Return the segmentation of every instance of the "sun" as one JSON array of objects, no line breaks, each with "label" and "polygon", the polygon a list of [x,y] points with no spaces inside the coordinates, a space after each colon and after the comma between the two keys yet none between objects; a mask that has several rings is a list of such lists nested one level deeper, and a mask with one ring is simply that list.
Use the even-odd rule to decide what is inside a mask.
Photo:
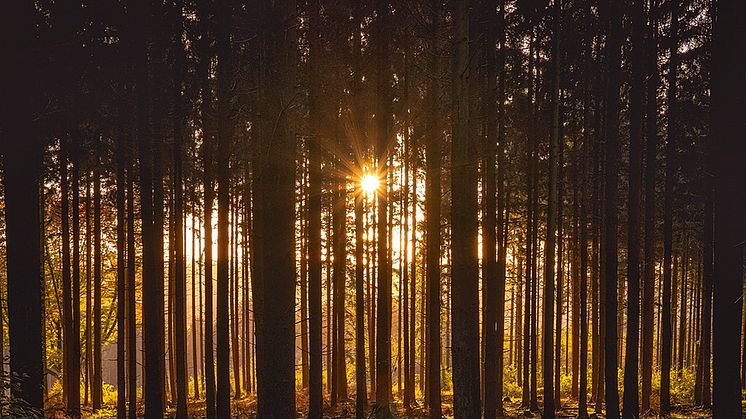
[{"label": "sun", "polygon": [[377,190],[379,186],[380,182],[378,178],[374,175],[369,173],[368,174],[364,174],[361,180],[361,187],[363,191],[366,195],[373,195]]}]

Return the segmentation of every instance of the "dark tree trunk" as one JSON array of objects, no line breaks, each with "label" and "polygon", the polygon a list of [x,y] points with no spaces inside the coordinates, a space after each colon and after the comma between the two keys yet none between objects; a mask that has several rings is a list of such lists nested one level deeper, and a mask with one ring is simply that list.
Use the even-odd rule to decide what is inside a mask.
[{"label": "dark tree trunk", "polygon": [[742,191],[742,181],[746,175],[743,163],[746,153],[743,141],[744,113],[744,74],[746,70],[746,39],[743,35],[746,13],[744,2],[736,0],[718,1],[713,28],[712,81],[711,112],[712,163],[714,178],[714,256],[713,365],[713,418],[738,418],[742,416],[741,395],[738,369],[734,367],[739,361],[740,324],[742,299],[732,297],[741,295],[743,279],[743,245],[744,230],[743,215],[746,210],[746,199]]},{"label": "dark tree trunk", "polygon": [[[560,0],[554,0],[553,13],[552,58],[552,91],[551,95],[552,107],[552,117],[548,164],[548,193],[546,235],[544,251],[544,270],[543,327],[542,331],[543,341],[543,417],[547,419],[554,418],[555,411],[553,367],[554,361],[554,314],[556,245],[558,196],[557,192],[558,180],[559,130],[560,86],[560,30],[561,4]],[[561,299],[561,288],[558,288],[558,295]],[[561,329],[556,332],[561,335]],[[560,353],[555,354],[559,357]]]},{"label": "dark tree trunk", "polygon": [[672,319],[675,314],[675,289],[673,293],[674,299],[674,310],[671,309],[672,287],[672,277],[673,211],[674,188],[676,167],[675,155],[676,151],[676,90],[678,42],[678,0],[673,0],[671,14],[671,45],[670,50],[667,97],[668,110],[664,197],[664,218],[663,222],[664,258],[664,266],[662,314],[661,382],[660,387],[660,409],[662,414],[667,414],[670,410],[670,374],[672,358],[672,336],[673,330]]},{"label": "dark tree trunk", "polygon": [[[429,81],[427,101],[428,111],[427,128],[430,140],[426,144],[426,195],[425,199],[426,241],[425,255],[426,277],[426,292],[422,307],[436,307],[430,310],[427,327],[427,363],[429,381],[428,385],[429,417],[435,419],[441,418],[441,319],[440,315],[441,297],[440,239],[441,235],[440,213],[441,205],[441,139],[438,134],[439,114],[439,92],[438,77],[440,68],[437,54],[432,54],[429,64],[431,77]],[[438,38],[440,22],[440,0],[432,0],[430,41],[433,52],[438,51]],[[415,328],[415,314],[413,310],[412,317],[412,328]],[[426,334],[424,328],[420,334]],[[412,359],[414,371],[414,356]]]},{"label": "dark tree trunk", "polygon": [[[376,403],[375,410],[377,419],[391,417],[391,281],[391,274],[388,244],[387,214],[389,205],[387,188],[385,184],[376,194],[377,212],[377,271],[376,338],[375,370],[376,380]],[[391,105],[392,99],[389,48],[384,34],[389,30],[389,9],[388,1],[382,1],[376,4],[378,16],[375,24],[376,66],[376,116],[375,157],[377,165],[377,177],[384,177],[388,172],[387,157],[389,143],[392,139],[392,114]]]},{"label": "dark tree trunk", "polygon": [[656,216],[655,212],[657,152],[657,100],[658,78],[657,53],[657,27],[655,15],[656,11],[655,0],[651,0],[649,8],[648,36],[646,40],[646,70],[647,74],[646,109],[645,187],[644,254],[642,297],[641,376],[641,410],[646,411],[650,409],[650,397],[652,390],[654,313],[655,291],[655,241],[656,229],[655,222]]},{"label": "dark tree trunk", "polygon": [[218,236],[216,308],[216,356],[217,360],[216,381],[216,414],[218,418],[229,417],[231,409],[230,402],[231,391],[230,378],[229,305],[229,266],[230,230],[229,232],[230,190],[229,163],[233,138],[232,122],[230,113],[231,91],[231,81],[233,77],[233,61],[230,46],[229,24],[232,10],[228,4],[216,5],[216,53],[218,60],[217,79],[217,160]]},{"label": "dark tree trunk", "polygon": [[176,418],[183,419],[187,418],[187,395],[186,336],[186,292],[184,246],[184,219],[182,143],[183,139],[180,103],[180,85],[177,87],[175,102],[173,161],[173,182],[174,206],[172,210],[174,233],[174,251],[173,255],[174,275],[174,321],[172,325],[174,329],[173,335],[175,338],[173,359],[175,355],[176,401]]},{"label": "dark tree trunk", "polygon": [[638,371],[639,355],[640,299],[640,195],[642,172],[642,134],[644,109],[643,78],[643,69],[645,65],[643,52],[644,30],[644,1],[634,0],[632,7],[632,54],[631,59],[632,73],[630,99],[629,181],[627,229],[627,312],[625,362],[624,368],[623,417],[629,419],[639,418],[639,376]]},{"label": "dark tree trunk", "polygon": [[497,362],[496,391],[496,414],[502,414],[503,408],[504,358],[503,352],[505,329],[505,311],[506,265],[508,234],[508,194],[505,186],[506,168],[506,161],[505,157],[506,143],[505,89],[506,75],[505,63],[506,59],[506,35],[505,0],[499,0],[498,14],[494,23],[498,32],[496,38],[499,48],[496,72],[498,77],[496,97],[497,101],[497,162],[498,166],[496,191],[497,195],[497,257],[496,334]]},{"label": "dark tree trunk", "polygon": [[125,167],[126,143],[124,138],[120,137],[117,141],[116,174],[116,200],[117,222],[116,230],[117,270],[117,361],[117,416],[121,418],[126,417],[126,367],[125,363],[126,339],[125,307],[126,303],[126,284],[125,221]]},{"label": "dark tree trunk", "polygon": [[497,395],[498,356],[502,356],[502,346],[497,347],[497,323],[498,309],[497,305],[498,283],[497,240],[497,207],[495,166],[497,149],[496,82],[496,44],[497,40],[496,23],[496,1],[490,1],[483,4],[484,21],[483,30],[485,38],[483,56],[485,64],[485,75],[482,79],[485,91],[482,98],[482,107],[486,113],[485,135],[481,137],[482,163],[482,263],[483,319],[482,323],[483,341],[483,417],[494,418],[497,412]]},{"label": "dark tree trunk", "polygon": [[[99,163],[95,161],[94,172],[94,263],[94,281],[93,286],[94,290],[93,307],[93,366],[92,395],[93,409],[96,410],[101,408],[103,404],[102,385],[102,327],[101,311],[102,299],[101,291],[102,283],[102,259],[101,248],[102,244],[101,217],[101,184]],[[77,189],[77,182],[73,182],[74,194]],[[78,248],[76,239],[76,243],[75,247]],[[76,223],[74,215],[74,224]]]},{"label": "dark tree trunk", "polygon": [[258,387],[258,417],[292,417],[296,415],[295,400],[294,350],[295,334],[295,271],[294,220],[295,190],[294,180],[295,170],[295,137],[291,134],[286,108],[292,97],[291,91],[295,61],[295,3],[291,1],[261,2],[260,13],[267,18],[260,28],[259,38],[261,63],[258,110],[263,119],[259,121],[259,131],[263,137],[258,156],[257,178],[260,219],[255,228],[260,249],[258,253],[261,263],[260,274],[272,279],[271,286],[262,287],[264,303],[259,307],[262,312],[262,341],[257,349],[265,353],[260,356],[265,370],[259,378],[265,382]]},{"label": "dark tree trunk", "polygon": [[25,125],[18,119],[19,126],[9,124],[5,133],[8,139],[4,148],[4,179],[7,256],[9,342],[11,348],[10,359],[10,372],[20,378],[18,385],[11,388],[11,393],[19,407],[26,404],[33,409],[43,410],[44,378],[43,289],[41,262],[41,244],[40,175],[42,160],[42,148],[38,139],[24,139]]},{"label": "dark tree trunk", "polygon": [[607,84],[606,117],[606,151],[604,239],[603,249],[605,256],[605,302],[606,324],[604,340],[605,349],[605,375],[606,417],[610,419],[619,418],[618,382],[617,334],[617,287],[618,245],[617,241],[618,209],[618,186],[620,153],[619,136],[619,121],[621,73],[620,62],[622,35],[622,16],[621,3],[609,2],[609,29],[606,47],[607,70],[608,74]]},{"label": "dark tree trunk", "polygon": [[[63,398],[69,415],[76,416],[76,406],[79,411],[79,386],[73,386],[73,379],[80,376],[72,368],[74,362],[72,349],[74,345],[73,323],[73,311],[72,284],[70,268],[70,237],[69,214],[68,159],[64,150],[67,146],[61,145],[62,150],[58,157],[60,161],[61,216],[62,262],[62,293],[63,337],[63,380],[62,384]],[[72,393],[77,389],[78,397],[74,398]]]},{"label": "dark tree trunk", "polygon": [[458,417],[478,417],[480,413],[479,330],[479,312],[477,242],[478,225],[477,188],[477,160],[475,139],[470,135],[470,77],[474,77],[469,59],[469,32],[468,27],[470,7],[467,0],[452,3],[454,18],[454,35],[452,73],[452,111],[453,117],[452,164],[452,253],[453,275],[451,289],[454,306],[459,308],[452,311],[452,344],[454,403],[454,414]]},{"label": "dark tree trunk", "polygon": [[128,417],[135,418],[137,413],[137,359],[136,298],[136,270],[135,225],[134,197],[135,169],[132,148],[132,144],[128,144],[130,148],[127,152],[127,263],[127,333],[127,365],[128,387],[127,393],[128,405]]},{"label": "dark tree trunk", "polygon": [[[316,125],[320,118],[320,109],[319,62],[320,58],[319,5],[318,0],[313,0],[311,6],[309,24],[309,80],[310,84],[309,95],[309,121],[312,125],[313,135],[309,142],[308,240],[309,334],[309,370],[310,374],[309,391],[309,419],[321,419],[323,411],[323,373],[322,332],[322,302],[321,231],[322,227],[321,202],[322,187],[320,127]],[[359,324],[355,332],[362,332]],[[363,370],[363,386],[364,384],[364,368]]]},{"label": "dark tree trunk", "polygon": [[210,42],[212,37],[209,28],[210,10],[206,7],[206,2],[197,2],[202,39],[199,45],[200,59],[199,71],[201,95],[201,102],[200,107],[203,141],[201,149],[203,168],[203,190],[204,248],[204,290],[205,294],[204,309],[204,333],[205,337],[203,354],[205,366],[204,374],[206,417],[211,419],[216,417],[214,344],[213,299],[213,225],[212,221],[214,200],[215,196],[213,178],[214,126],[212,115],[212,91],[209,79],[209,71],[212,54]]}]

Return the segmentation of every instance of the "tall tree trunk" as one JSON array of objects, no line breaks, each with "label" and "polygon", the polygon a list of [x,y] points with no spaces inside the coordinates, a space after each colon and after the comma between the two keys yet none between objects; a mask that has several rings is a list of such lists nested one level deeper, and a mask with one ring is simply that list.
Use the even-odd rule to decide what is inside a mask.
[{"label": "tall tree trunk", "polygon": [[[554,349],[553,345],[554,329],[555,268],[558,196],[557,192],[558,176],[559,134],[560,82],[560,30],[561,4],[560,0],[554,0],[553,13],[552,58],[552,113],[551,134],[549,150],[547,222],[546,227],[546,238],[544,250],[544,260],[543,343],[543,396],[544,400],[543,417],[549,419],[554,417],[555,404],[553,387],[554,383],[553,375]],[[561,335],[561,329],[556,331]],[[561,294],[561,287],[557,290]],[[560,353],[555,354],[559,357]]]},{"label": "tall tree trunk", "polygon": [[676,127],[676,84],[678,61],[677,57],[678,51],[678,0],[673,0],[671,8],[671,42],[669,64],[667,97],[668,111],[664,197],[664,218],[663,222],[664,248],[664,265],[662,319],[661,331],[662,335],[661,363],[660,408],[662,414],[667,414],[670,410],[670,373],[672,358],[672,318],[675,314],[675,289],[674,293],[674,310],[671,309],[672,285],[672,251],[673,239],[672,234],[674,189],[676,165],[675,159]]},{"label": "tall tree trunk", "polygon": [[477,216],[477,160],[475,139],[470,136],[470,77],[474,77],[469,59],[469,16],[470,8],[468,0],[452,3],[454,18],[454,35],[452,73],[452,110],[453,118],[452,163],[452,230],[453,276],[451,288],[453,303],[458,309],[452,311],[452,345],[454,400],[454,414],[459,417],[478,417],[480,412],[479,331],[478,261],[477,242],[478,225]]},{"label": "tall tree trunk", "polygon": [[216,417],[216,394],[214,351],[213,292],[213,207],[215,195],[213,179],[214,123],[211,117],[212,107],[212,89],[210,85],[209,74],[210,63],[212,59],[211,42],[212,34],[209,29],[210,11],[205,2],[197,2],[198,7],[197,11],[200,22],[201,35],[202,39],[199,45],[199,70],[201,97],[200,110],[202,134],[202,141],[201,152],[203,171],[202,185],[203,189],[204,251],[204,290],[205,294],[204,309],[204,347],[203,354],[205,367],[204,374],[206,417],[211,419]]},{"label": "tall tree trunk", "polygon": [[216,381],[216,417],[230,417],[230,401],[231,386],[230,381],[229,305],[229,262],[230,234],[229,227],[230,187],[229,164],[233,133],[230,113],[231,91],[230,87],[233,76],[233,60],[230,45],[230,34],[228,30],[232,11],[228,4],[216,5],[216,54],[218,59],[217,118],[217,155],[218,242],[216,306],[216,356],[217,360]]},{"label": "tall tree trunk", "polygon": [[742,299],[733,297],[741,294],[743,279],[743,250],[742,246],[744,233],[743,214],[746,209],[746,199],[741,191],[745,174],[743,162],[746,157],[743,140],[744,90],[744,74],[746,70],[746,40],[743,36],[743,29],[746,25],[746,5],[740,1],[718,1],[713,28],[713,45],[711,82],[712,156],[714,180],[714,254],[713,367],[713,418],[742,418],[740,385],[738,371],[734,366],[738,365],[740,332],[738,320],[741,316]]},{"label": "tall tree trunk", "polygon": [[176,417],[180,419],[187,417],[187,393],[186,326],[186,293],[184,243],[184,220],[182,143],[183,139],[180,103],[180,87],[177,83],[177,94],[175,98],[174,111],[173,179],[172,187],[174,191],[174,205],[172,212],[174,231],[174,298],[174,324],[173,322],[175,340],[174,344],[176,368]]},{"label": "tall tree trunk", "polygon": [[[441,322],[440,311],[441,301],[440,232],[441,186],[441,139],[439,135],[439,65],[438,54],[433,53],[429,60],[430,76],[427,99],[428,113],[427,127],[429,139],[426,144],[426,182],[425,199],[426,245],[425,249],[426,291],[422,306],[430,307],[427,328],[427,363],[429,382],[428,393],[429,409],[429,417],[434,419],[442,417],[441,402]],[[438,39],[440,24],[440,0],[431,0],[430,44],[433,52],[438,52]],[[412,315],[412,329],[415,329],[415,311]],[[415,360],[412,356],[412,368],[414,371]],[[413,301],[416,295],[412,295]],[[422,329],[421,334],[426,332]]]},{"label": "tall tree trunk", "polygon": [[73,308],[72,287],[70,267],[70,242],[69,211],[68,160],[66,154],[65,145],[61,145],[61,151],[59,156],[60,164],[61,216],[62,262],[62,286],[63,344],[63,379],[62,384],[63,398],[68,415],[75,416],[76,400],[79,406],[79,394],[77,398],[73,398],[71,393],[77,388],[79,393],[79,387],[72,386],[73,378],[80,376],[72,368],[73,364],[72,353],[74,335],[72,331],[73,325]]},{"label": "tall tree trunk", "polygon": [[508,192],[505,184],[506,168],[505,152],[506,148],[506,135],[505,94],[506,70],[505,66],[506,56],[506,33],[505,0],[499,0],[498,14],[494,23],[498,32],[496,38],[499,48],[496,72],[498,77],[496,94],[497,104],[497,162],[498,166],[496,191],[497,195],[497,218],[496,222],[497,234],[497,284],[496,307],[497,314],[496,325],[497,370],[496,383],[496,414],[502,414],[503,406],[504,362],[503,348],[504,348],[506,268],[509,217],[508,212]]},{"label": "tall tree trunk", "polygon": [[483,318],[482,322],[483,340],[483,378],[484,382],[483,413],[485,417],[495,417],[497,410],[497,392],[498,356],[502,356],[502,347],[497,348],[497,295],[498,291],[497,240],[496,178],[495,173],[497,138],[496,93],[496,44],[497,40],[496,23],[496,3],[492,1],[483,3],[485,18],[485,22],[482,29],[485,35],[483,56],[485,64],[485,75],[483,79],[485,93],[482,98],[482,107],[486,113],[485,134],[482,138],[482,221],[482,262]]},{"label": "tall tree trunk", "polygon": [[646,73],[647,78],[646,107],[645,189],[645,209],[644,228],[645,232],[643,256],[642,316],[641,357],[641,410],[646,411],[650,409],[650,397],[652,390],[654,310],[655,294],[655,244],[656,226],[655,201],[656,197],[655,182],[657,162],[657,96],[658,82],[657,45],[656,0],[650,1],[646,45]]},{"label": "tall tree trunk", "polygon": [[632,55],[631,59],[632,71],[630,102],[629,178],[627,230],[627,318],[625,347],[623,418],[632,419],[639,417],[639,376],[638,372],[639,358],[640,298],[640,195],[642,172],[642,134],[644,109],[643,72],[645,65],[643,52],[644,32],[644,1],[634,0],[632,7]]},{"label": "tall tree trunk", "polygon": [[263,59],[260,77],[258,112],[264,118],[258,122],[263,141],[260,146],[256,180],[259,184],[257,199],[262,201],[259,209],[261,216],[256,228],[261,250],[258,255],[262,259],[260,273],[272,279],[272,286],[263,287],[263,324],[262,341],[258,349],[266,352],[261,356],[265,371],[263,378],[265,382],[258,389],[258,417],[293,417],[296,413],[295,400],[294,350],[295,332],[295,272],[294,219],[295,189],[294,181],[295,169],[295,138],[291,133],[286,109],[291,100],[291,83],[295,61],[295,4],[292,0],[276,2],[261,2],[260,13],[266,17],[259,34],[260,55]]},{"label": "tall tree trunk", "polygon": [[[125,262],[126,258],[125,249],[125,167],[126,143],[124,138],[120,136],[117,140],[116,175],[116,198],[117,224],[116,228],[117,272],[117,283],[116,287],[117,295],[117,388],[117,416],[121,418],[126,417],[126,367],[125,363],[126,339],[125,307],[126,303],[126,270]],[[78,377],[80,368],[78,368]]]},{"label": "tall tree trunk", "polygon": [[[101,248],[102,244],[101,217],[101,189],[100,168],[98,162],[94,162],[94,257],[94,277],[93,286],[94,290],[93,307],[93,369],[92,392],[93,410],[101,409],[103,403],[102,386],[102,358],[101,354],[102,346],[102,328],[101,315],[102,297],[101,293],[102,281],[102,259]],[[76,195],[77,186],[77,182],[73,182],[74,196]],[[74,215],[73,220],[74,224],[76,223]],[[75,247],[78,248],[76,239],[76,243]],[[77,230],[74,225],[74,230]]]},{"label": "tall tree trunk", "polygon": [[[322,249],[321,237],[322,221],[321,197],[322,191],[321,147],[320,128],[317,123],[320,119],[319,101],[321,93],[319,83],[320,37],[319,26],[319,0],[312,0],[309,15],[309,120],[311,124],[313,137],[309,141],[308,237],[309,334],[309,370],[310,374],[309,391],[309,419],[321,419],[323,412],[323,364],[322,341],[322,273],[321,265]],[[357,325],[356,332],[360,332],[360,325]],[[358,306],[357,311],[361,311]]]},{"label": "tall tree trunk", "polygon": [[619,138],[619,121],[621,74],[620,62],[622,35],[622,14],[621,5],[616,2],[609,2],[609,29],[606,47],[606,53],[608,77],[607,82],[606,119],[606,151],[604,239],[605,269],[605,299],[606,327],[604,339],[605,345],[605,374],[606,418],[615,419],[619,417],[618,383],[617,335],[617,287],[618,245],[617,240],[618,210],[617,205],[620,151]]},{"label": "tall tree trunk", "polygon": [[42,161],[42,147],[39,140],[25,137],[27,126],[22,122],[26,119],[22,115],[7,127],[5,134],[10,141],[5,142],[3,157],[7,259],[9,341],[10,349],[10,372],[20,378],[18,385],[11,386],[11,394],[14,399],[13,405],[26,406],[41,412],[43,408],[44,380],[43,286],[41,264],[41,238],[40,177]]},{"label": "tall tree trunk", "polygon": [[135,170],[133,152],[131,148],[133,144],[129,144],[127,152],[127,246],[127,311],[126,315],[127,321],[127,365],[128,387],[127,393],[128,411],[128,417],[135,418],[137,413],[137,359],[136,298],[136,272],[135,225],[134,196]]},{"label": "tall tree trunk", "polygon": [[[388,244],[387,214],[389,205],[387,188],[385,184],[377,193],[377,235],[377,281],[376,354],[375,358],[376,368],[376,403],[375,410],[377,418],[391,418],[391,299],[391,274]],[[389,143],[392,139],[391,82],[389,49],[385,35],[389,29],[389,3],[385,0],[376,4],[378,16],[375,26],[377,71],[376,92],[376,128],[375,157],[377,164],[377,175],[380,179],[388,174],[388,155]]]},{"label": "tall tree trunk", "polygon": [[[153,187],[154,179],[153,173],[154,161],[151,136],[148,125],[150,106],[149,100],[148,63],[147,43],[149,35],[143,31],[135,31],[138,50],[135,66],[136,78],[137,125],[136,132],[139,146],[140,168],[140,186],[142,233],[142,260],[143,336],[144,368],[145,372],[144,391],[145,417],[162,417],[164,410],[163,385],[162,377],[164,373],[163,316],[163,289],[162,276],[158,268],[159,255],[163,252],[155,230],[154,217]],[[137,13],[142,16],[150,16],[150,8],[148,4],[138,6]]]}]

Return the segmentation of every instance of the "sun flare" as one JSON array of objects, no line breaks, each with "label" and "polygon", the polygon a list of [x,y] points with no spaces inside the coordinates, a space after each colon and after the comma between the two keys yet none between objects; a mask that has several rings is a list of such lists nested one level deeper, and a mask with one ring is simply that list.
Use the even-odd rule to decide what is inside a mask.
[{"label": "sun flare", "polygon": [[363,191],[366,195],[370,195],[374,194],[377,190],[379,186],[380,182],[378,178],[374,175],[369,173],[362,176],[361,182],[361,187]]}]

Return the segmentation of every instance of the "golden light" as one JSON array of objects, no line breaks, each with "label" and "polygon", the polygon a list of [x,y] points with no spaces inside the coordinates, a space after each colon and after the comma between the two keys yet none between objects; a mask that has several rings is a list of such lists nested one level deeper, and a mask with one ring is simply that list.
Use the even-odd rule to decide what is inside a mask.
[{"label": "golden light", "polygon": [[361,187],[363,191],[366,195],[370,195],[374,194],[377,190],[379,186],[380,182],[378,178],[374,174],[368,173],[364,174],[361,180]]}]

